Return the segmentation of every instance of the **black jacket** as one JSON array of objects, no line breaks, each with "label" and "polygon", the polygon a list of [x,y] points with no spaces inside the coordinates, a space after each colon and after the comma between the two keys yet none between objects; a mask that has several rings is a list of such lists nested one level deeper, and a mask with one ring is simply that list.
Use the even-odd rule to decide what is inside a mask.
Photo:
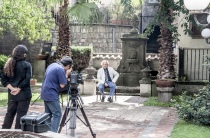
[{"label": "black jacket", "polygon": [[32,97],[30,85],[30,81],[32,74],[32,68],[30,63],[24,60],[20,60],[22,61],[17,61],[15,67],[14,72],[14,76],[12,77],[8,77],[2,73],[1,80],[2,85],[5,87],[9,84],[10,84],[14,87],[18,87],[22,89],[21,90],[18,94],[14,96],[15,95],[10,94],[10,90],[8,88],[8,99],[11,100],[15,101],[24,100]]}]

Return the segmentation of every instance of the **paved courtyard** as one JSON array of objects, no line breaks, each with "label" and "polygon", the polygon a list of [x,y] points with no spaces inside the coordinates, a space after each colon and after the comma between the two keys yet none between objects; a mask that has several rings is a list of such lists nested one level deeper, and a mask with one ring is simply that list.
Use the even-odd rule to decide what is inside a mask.
[{"label": "paved courtyard", "polygon": [[[101,101],[96,102],[96,96],[83,96],[84,105],[83,105],[85,113],[91,125],[92,130],[96,134],[96,138],[166,138],[170,137],[171,131],[173,127],[177,120],[177,116],[174,108],[162,107],[142,106],[141,102],[142,103],[147,99],[139,96],[117,96],[117,100],[112,103],[105,101],[104,103],[100,102]],[[89,128],[84,125],[78,118],[77,121],[75,133],[75,138],[92,138]],[[32,106],[30,106],[29,112],[38,112],[42,113],[44,110],[43,103],[36,103]],[[69,137],[70,135],[69,123],[67,123],[62,129],[61,133],[63,137],[64,136]],[[0,117],[0,124],[2,124],[3,120],[6,110],[6,108],[1,108]],[[83,116],[78,108],[77,115],[83,120],[84,120]],[[51,137],[59,137],[54,134],[52,134]],[[65,107],[63,107],[63,112],[64,114]],[[66,105],[66,103],[63,104]]]}]

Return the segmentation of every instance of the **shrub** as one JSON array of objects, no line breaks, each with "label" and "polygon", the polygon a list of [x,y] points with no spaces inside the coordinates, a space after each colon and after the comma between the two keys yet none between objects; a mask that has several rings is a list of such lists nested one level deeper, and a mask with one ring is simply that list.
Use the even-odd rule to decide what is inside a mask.
[{"label": "shrub", "polygon": [[1,54],[0,55],[0,75],[2,70],[3,69],[4,65],[8,59],[8,56]]},{"label": "shrub", "polygon": [[187,94],[186,90],[180,97],[180,101],[182,102],[177,103],[175,100],[175,106],[177,110],[179,117],[183,119],[188,122],[191,122],[196,124],[200,124],[209,125],[210,123],[210,84],[209,84],[198,91],[200,92],[197,94],[191,95],[187,95]]},{"label": "shrub", "polygon": [[[90,58],[91,60],[92,50],[92,46],[71,46],[71,57],[73,61],[73,70],[79,72],[80,72],[89,66]],[[50,57],[47,61],[47,66],[52,63],[56,61],[57,60],[55,55],[56,55],[56,51],[54,54],[54,56]]]},{"label": "shrub", "polygon": [[73,63],[73,70],[80,72],[89,66],[89,62],[91,58],[92,51],[92,47],[88,46],[71,46],[71,50]]}]

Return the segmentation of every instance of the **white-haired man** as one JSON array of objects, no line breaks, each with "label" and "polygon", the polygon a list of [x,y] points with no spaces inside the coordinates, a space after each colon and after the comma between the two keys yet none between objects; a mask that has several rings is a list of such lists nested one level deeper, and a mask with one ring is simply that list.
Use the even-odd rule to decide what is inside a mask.
[{"label": "white-haired man", "polygon": [[98,88],[102,95],[102,100],[100,101],[104,102],[105,97],[104,93],[104,89],[105,87],[109,87],[110,89],[110,94],[108,98],[109,103],[110,102],[113,102],[113,98],[112,98],[114,94],[116,88],[116,84],[115,84],[119,76],[119,73],[116,71],[111,67],[109,67],[109,62],[107,60],[103,60],[101,63],[101,65],[102,67],[98,70],[97,75],[98,84]]}]

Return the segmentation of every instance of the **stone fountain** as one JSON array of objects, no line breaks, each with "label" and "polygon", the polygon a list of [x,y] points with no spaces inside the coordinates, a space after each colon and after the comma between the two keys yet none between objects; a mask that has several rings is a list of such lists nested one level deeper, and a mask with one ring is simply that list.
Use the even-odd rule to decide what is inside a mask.
[{"label": "stone fountain", "polygon": [[[121,59],[120,64],[117,69],[117,70],[120,74],[119,78],[117,82],[117,86],[130,87],[131,90],[129,91],[126,89],[124,90],[120,90],[120,92],[125,93],[131,92],[134,93],[139,93],[139,80],[143,79],[142,78],[142,74],[141,70],[145,68],[146,66],[146,56],[147,38],[143,38],[138,34],[138,30],[136,29],[138,24],[138,19],[135,15],[131,23],[133,27],[130,32],[130,34],[126,34],[121,38],[122,42],[122,61]],[[132,91],[132,86],[135,89],[133,90]],[[135,88],[138,87],[138,89]]]}]

